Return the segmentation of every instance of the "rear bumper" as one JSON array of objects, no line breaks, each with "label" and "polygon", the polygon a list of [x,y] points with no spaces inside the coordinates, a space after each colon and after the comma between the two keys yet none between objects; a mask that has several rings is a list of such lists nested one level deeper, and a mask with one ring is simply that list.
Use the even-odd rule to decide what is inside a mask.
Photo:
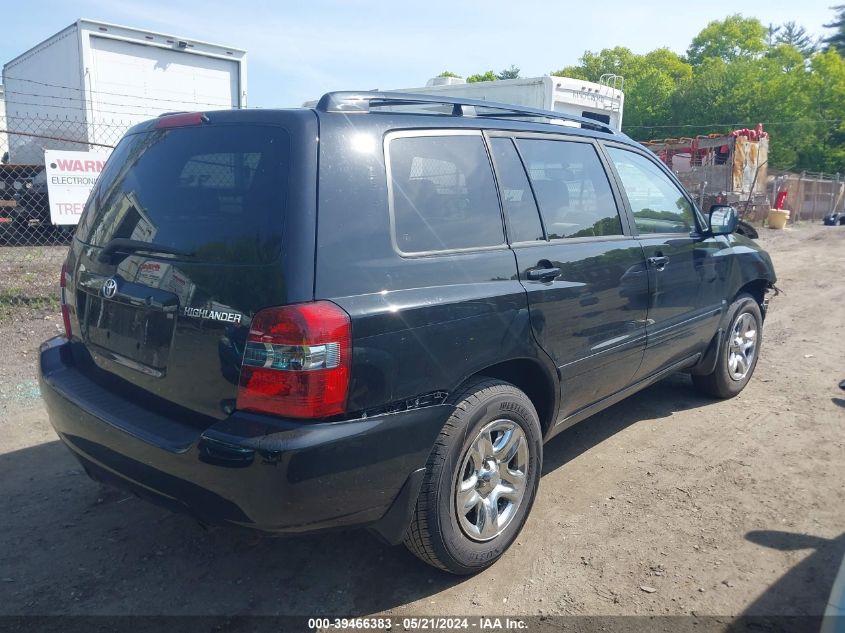
[{"label": "rear bumper", "polygon": [[40,384],[51,422],[59,436],[93,478],[115,484],[172,509],[188,513],[207,523],[230,523],[272,532],[295,533],[342,527],[371,525],[391,542],[399,540],[412,511],[427,458],[439,432],[452,409],[444,404],[347,421],[328,423],[306,423],[238,412],[206,429],[184,424],[121,398],[93,381],[74,366],[67,341],[60,337],[42,344],[39,368]]}]

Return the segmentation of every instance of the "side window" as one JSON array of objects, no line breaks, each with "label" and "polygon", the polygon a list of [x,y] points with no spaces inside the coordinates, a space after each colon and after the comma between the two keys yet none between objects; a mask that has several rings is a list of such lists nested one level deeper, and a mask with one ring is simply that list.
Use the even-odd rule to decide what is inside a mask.
[{"label": "side window", "polygon": [[623,231],[620,218],[608,179],[600,160],[593,146],[587,143],[555,140],[529,139],[519,139],[517,143],[526,165],[542,215],[548,237],[552,239],[615,235],[621,235]]},{"label": "side window", "polygon": [[398,248],[405,253],[412,253],[496,246],[504,243],[504,234],[498,200],[490,162],[480,134],[467,135],[441,135],[398,137],[390,140],[388,149],[395,237]]},{"label": "side window", "polygon": [[490,144],[500,188],[505,214],[508,220],[509,235],[511,243],[541,240],[545,239],[536,203],[523,166],[511,139],[498,137],[490,138]]},{"label": "side window", "polygon": [[608,147],[607,150],[619,175],[635,220],[636,227],[640,233],[666,233],[689,234],[695,226],[693,209],[679,188],[650,160],[636,153],[618,148]]}]

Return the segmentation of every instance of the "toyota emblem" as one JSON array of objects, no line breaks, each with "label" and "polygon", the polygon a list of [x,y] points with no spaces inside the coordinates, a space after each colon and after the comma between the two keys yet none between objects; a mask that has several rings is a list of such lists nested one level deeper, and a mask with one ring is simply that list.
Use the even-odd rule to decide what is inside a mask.
[{"label": "toyota emblem", "polygon": [[114,297],[117,291],[117,281],[113,278],[109,278],[104,284],[102,289],[102,293],[105,298],[110,298]]}]

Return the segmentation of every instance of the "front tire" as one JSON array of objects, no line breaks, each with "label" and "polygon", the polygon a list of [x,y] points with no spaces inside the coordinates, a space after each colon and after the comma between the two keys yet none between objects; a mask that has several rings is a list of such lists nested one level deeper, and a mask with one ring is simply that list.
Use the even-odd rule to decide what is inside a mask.
[{"label": "front tire", "polygon": [[750,295],[744,293],[739,295],[729,309],[729,326],[723,336],[715,369],[709,374],[692,376],[694,385],[705,394],[722,399],[734,397],[742,391],[750,380],[756,366],[762,341],[762,315],[757,301]]},{"label": "front tire", "polygon": [[535,498],[542,466],[542,435],[538,415],[530,399],[514,385],[499,380],[483,378],[472,382],[454,396],[455,410],[443,428],[428,460],[426,473],[416,505],[414,516],[405,536],[405,546],[423,561],[453,574],[465,575],[477,573],[493,564],[515,540],[523,526]]}]

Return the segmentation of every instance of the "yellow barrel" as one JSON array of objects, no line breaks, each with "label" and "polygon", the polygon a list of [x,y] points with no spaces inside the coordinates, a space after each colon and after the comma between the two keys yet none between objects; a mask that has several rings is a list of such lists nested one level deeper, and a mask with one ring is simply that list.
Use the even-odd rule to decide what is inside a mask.
[{"label": "yellow barrel", "polygon": [[783,229],[789,218],[790,214],[789,210],[783,209],[770,209],[767,219],[769,228],[776,229]]}]

